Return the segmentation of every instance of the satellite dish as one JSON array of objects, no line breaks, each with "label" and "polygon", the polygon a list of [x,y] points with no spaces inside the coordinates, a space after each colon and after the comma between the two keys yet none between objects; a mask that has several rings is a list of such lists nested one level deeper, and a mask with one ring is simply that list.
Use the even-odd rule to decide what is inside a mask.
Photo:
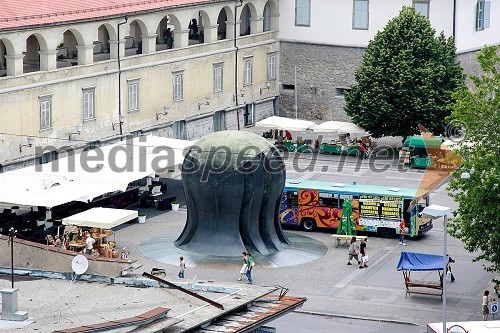
[{"label": "satellite dish", "polygon": [[71,266],[75,274],[80,275],[86,272],[89,264],[87,258],[83,255],[78,255],[73,258]]}]

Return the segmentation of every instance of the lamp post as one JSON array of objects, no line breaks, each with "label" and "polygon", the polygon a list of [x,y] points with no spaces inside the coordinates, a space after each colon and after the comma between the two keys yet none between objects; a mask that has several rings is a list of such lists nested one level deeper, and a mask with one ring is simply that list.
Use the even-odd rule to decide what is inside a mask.
[{"label": "lamp post", "polygon": [[442,278],[443,286],[443,303],[442,301],[443,309],[443,328],[442,332],[445,333],[447,332],[446,325],[446,282],[445,275],[446,277],[447,259],[447,224],[448,216],[451,212],[451,208],[443,206],[437,205],[431,205],[426,207],[425,207],[422,213],[423,216],[434,219],[441,217],[443,217],[444,221],[444,230],[443,253],[443,274]]},{"label": "lamp post", "polygon": [[14,289],[14,259],[13,240],[15,235],[17,231],[12,227],[9,230],[9,235],[11,247],[11,288]]}]

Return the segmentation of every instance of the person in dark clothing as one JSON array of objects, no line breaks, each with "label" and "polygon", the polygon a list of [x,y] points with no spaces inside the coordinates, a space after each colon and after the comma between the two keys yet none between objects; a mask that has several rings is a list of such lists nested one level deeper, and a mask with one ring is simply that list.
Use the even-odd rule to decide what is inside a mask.
[{"label": "person in dark clothing", "polygon": [[448,255],[449,259],[449,263],[447,267],[447,271],[450,272],[451,278],[451,282],[454,282],[455,280],[455,278],[453,274],[451,269],[451,265],[449,264],[454,263],[455,263],[455,260],[453,259]]},{"label": "person in dark clothing", "polygon": [[172,32],[170,28],[166,28],[168,29],[165,32],[165,40],[167,45],[167,49],[172,49],[174,40]]},{"label": "person in dark clothing", "polygon": [[197,39],[199,38],[198,31],[198,26],[197,21],[194,17],[190,22],[188,27],[189,31],[189,38],[192,39]]}]

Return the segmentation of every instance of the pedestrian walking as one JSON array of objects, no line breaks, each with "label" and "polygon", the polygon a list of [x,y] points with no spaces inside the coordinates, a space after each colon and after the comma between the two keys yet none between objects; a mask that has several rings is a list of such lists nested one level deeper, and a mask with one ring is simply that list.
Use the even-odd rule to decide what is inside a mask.
[{"label": "pedestrian walking", "polygon": [[246,274],[247,266],[247,252],[243,252],[243,265],[241,269],[240,270],[240,277],[236,280],[241,281]]},{"label": "pedestrian walking", "polygon": [[252,284],[253,282],[252,275],[251,277],[252,270],[255,265],[255,262],[254,262],[250,252],[247,252],[247,259],[246,264],[247,262],[246,269],[246,273],[245,273],[248,280],[248,284]]},{"label": "pedestrian walking", "polygon": [[495,298],[489,298],[489,292],[490,291],[486,290],[483,295],[482,300],[482,307],[483,321],[487,321],[488,320],[489,312],[489,308],[488,306],[489,302],[495,301]]},{"label": "pedestrian walking", "polygon": [[399,225],[400,236],[399,245],[407,246],[406,245],[405,241],[404,243],[405,228],[406,228],[405,224],[405,220],[402,218]]},{"label": "pedestrian walking", "polygon": [[352,265],[351,262],[351,261],[353,258],[357,260],[359,266],[360,264],[361,266],[361,262],[359,259],[359,246],[356,242],[356,238],[354,235],[351,239],[351,241],[348,252],[348,261],[347,265]]},{"label": "pedestrian walking", "polygon": [[369,266],[367,264],[368,259],[366,247],[367,238],[365,238],[361,240],[359,248],[360,248],[361,263],[359,267],[361,269]]},{"label": "pedestrian walking", "polygon": [[180,270],[178,274],[179,279],[180,278],[184,278],[185,266],[186,268],[183,256],[181,256],[180,259]]},{"label": "pedestrian walking", "polygon": [[455,278],[452,271],[450,263],[455,263],[455,260],[453,259],[448,255],[449,259],[449,263],[447,267],[447,275],[449,271],[451,282],[454,282],[455,280]]}]

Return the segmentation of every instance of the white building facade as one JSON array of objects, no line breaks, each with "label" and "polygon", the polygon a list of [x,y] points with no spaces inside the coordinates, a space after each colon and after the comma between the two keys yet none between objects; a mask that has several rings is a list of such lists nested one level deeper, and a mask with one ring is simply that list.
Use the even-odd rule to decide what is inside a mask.
[{"label": "white building facade", "polygon": [[41,0],[33,10],[30,1],[4,0],[5,9],[0,14],[0,172],[35,163],[44,163],[65,155],[68,150],[90,149],[131,136],[150,134],[192,140],[214,131],[243,128],[274,114],[277,108],[279,48],[278,31],[278,0],[233,1],[223,0],[133,1],[127,6],[108,0],[101,0],[102,6],[96,7],[79,0],[73,1],[70,7],[65,0]]},{"label": "white building facade", "polygon": [[500,2],[493,0],[346,0],[339,1],[325,0],[291,0],[280,2],[280,54],[280,75],[283,113],[290,116],[294,114],[295,92],[298,99],[298,112],[300,117],[313,119],[338,120],[348,120],[348,116],[343,112],[343,94],[354,82],[354,73],[361,64],[364,50],[376,33],[384,28],[388,21],[397,16],[403,6],[414,6],[417,11],[428,18],[437,34],[444,30],[445,36],[454,36],[457,50],[457,60],[461,62],[466,74],[475,73],[478,68],[475,58],[475,53],[485,45],[500,45]]}]

